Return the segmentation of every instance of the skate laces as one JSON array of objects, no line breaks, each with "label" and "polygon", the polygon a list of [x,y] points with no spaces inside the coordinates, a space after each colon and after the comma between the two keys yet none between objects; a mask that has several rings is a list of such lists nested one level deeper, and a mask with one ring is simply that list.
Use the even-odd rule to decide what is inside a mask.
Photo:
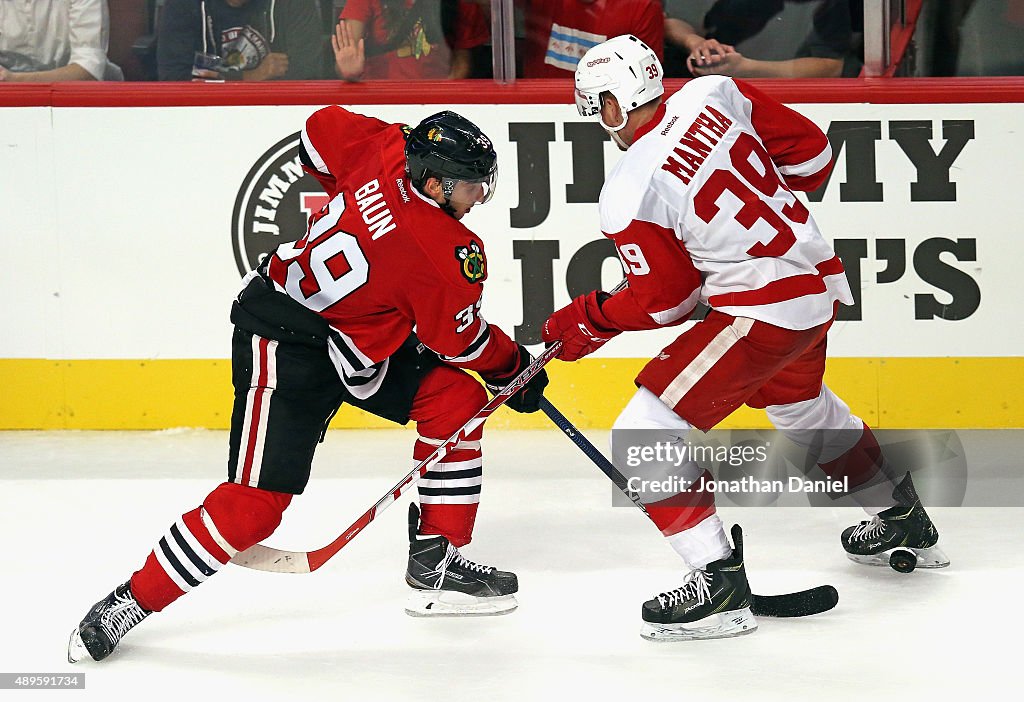
[{"label": "skate laces", "polygon": [[151,613],[144,610],[129,592],[122,596],[115,591],[113,604],[102,612],[100,618],[100,623],[112,643],[117,643],[124,634],[148,616]]},{"label": "skate laces", "polygon": [[431,576],[439,576],[437,581],[434,585],[434,589],[440,589],[443,584],[445,574],[449,566],[453,563],[470,571],[484,575],[488,574],[495,570],[494,567],[478,564],[464,557],[457,548],[449,542],[445,554],[435,569],[429,571],[424,575]]},{"label": "skate laces", "polygon": [[657,599],[663,609],[671,607],[691,599],[696,599],[698,605],[707,602],[710,598],[709,584],[710,574],[704,570],[695,570],[690,573],[682,586],[671,591],[657,595]]},{"label": "skate laces", "polygon": [[885,532],[886,526],[884,521],[875,515],[870,521],[863,521],[857,526],[854,529],[850,536],[850,541],[864,540],[868,540],[879,537]]}]

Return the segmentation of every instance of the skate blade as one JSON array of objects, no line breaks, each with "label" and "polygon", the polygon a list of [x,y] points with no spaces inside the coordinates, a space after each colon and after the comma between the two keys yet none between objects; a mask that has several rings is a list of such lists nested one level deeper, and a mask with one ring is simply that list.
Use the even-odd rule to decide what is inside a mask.
[{"label": "skate blade", "polygon": [[884,551],[877,554],[867,555],[859,555],[847,553],[847,557],[852,561],[861,564],[875,566],[890,566],[889,559],[894,550],[908,550],[913,552],[917,558],[916,568],[931,569],[943,568],[950,565],[950,560],[938,545],[927,548],[911,548],[901,547]]},{"label": "skate blade", "polygon": [[92,659],[80,635],[77,626],[71,633],[69,640],[67,654],[68,662],[74,664],[86,659]]},{"label": "skate blade", "polygon": [[641,629],[641,636],[648,641],[668,642],[725,638],[740,636],[753,633],[758,625],[749,607],[711,615],[700,620],[684,624],[665,624],[644,622]]},{"label": "skate blade", "polygon": [[518,603],[514,595],[487,597],[479,597],[452,591],[414,590],[409,596],[405,605],[405,612],[413,617],[495,616],[510,613],[518,607]]}]

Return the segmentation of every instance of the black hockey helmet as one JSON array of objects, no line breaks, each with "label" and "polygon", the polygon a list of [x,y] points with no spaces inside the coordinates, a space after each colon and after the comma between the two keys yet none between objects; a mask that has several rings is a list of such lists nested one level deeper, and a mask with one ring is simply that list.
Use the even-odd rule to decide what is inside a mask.
[{"label": "black hockey helmet", "polygon": [[474,123],[452,111],[444,111],[426,118],[408,132],[405,147],[406,164],[411,184],[421,191],[427,179],[432,176],[441,180],[444,195],[449,199],[457,181],[484,184],[484,195],[480,202],[485,202],[490,199],[496,182],[497,156],[491,141]]}]

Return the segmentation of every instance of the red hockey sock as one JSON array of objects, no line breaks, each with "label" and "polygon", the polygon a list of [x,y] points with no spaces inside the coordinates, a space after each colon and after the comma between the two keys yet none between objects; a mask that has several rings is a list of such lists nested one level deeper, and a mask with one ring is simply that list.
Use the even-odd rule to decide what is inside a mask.
[{"label": "red hockey sock", "polygon": [[245,549],[270,535],[280,523],[282,513],[290,502],[292,495],[267,491],[231,483],[223,483],[208,495],[202,506],[185,514],[168,529],[147,558],[142,568],[134,573],[131,579],[131,591],[144,609],[158,612],[215,573],[238,551]]},{"label": "red hockey sock", "polygon": [[877,475],[884,465],[884,457],[871,429],[867,425],[862,423],[863,431],[857,442],[848,450],[833,460],[819,464],[822,470],[831,478],[836,480],[848,479],[848,485],[852,489],[865,484],[872,480]]},{"label": "red hockey sock", "polygon": [[[666,537],[689,529],[693,527],[715,513],[714,494],[703,490],[688,490],[661,501],[645,505],[650,518]],[[703,480],[707,481],[713,478],[706,470],[703,474]],[[696,484],[701,484],[701,480],[697,479]]]},{"label": "red hockey sock", "polygon": [[[482,473],[482,458],[480,448],[456,449],[447,455],[444,460],[434,465],[418,483],[421,514],[420,535],[444,535],[454,546],[459,547],[468,544],[471,540],[477,514]],[[418,463],[427,457],[435,450],[436,446],[421,439],[416,442],[414,449],[414,461]],[[474,433],[476,440],[470,439],[468,443],[479,445],[481,430]]]},{"label": "red hockey sock", "polygon": [[[421,509],[421,523],[419,533],[425,535],[443,535],[457,548],[470,542],[477,512],[482,482],[482,455],[480,441],[484,430],[481,426],[460,443],[441,461],[433,465],[418,483]],[[417,463],[425,459],[442,443],[454,434],[487,403],[487,396],[483,386],[465,372],[449,366],[440,366],[426,375],[420,385],[410,415],[416,422],[420,437],[414,446],[413,459]]]}]

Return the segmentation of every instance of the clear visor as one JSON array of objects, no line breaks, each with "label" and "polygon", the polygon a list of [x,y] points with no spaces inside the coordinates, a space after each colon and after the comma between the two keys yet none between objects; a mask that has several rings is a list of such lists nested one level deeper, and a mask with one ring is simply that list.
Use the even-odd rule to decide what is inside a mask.
[{"label": "clear visor", "polygon": [[448,199],[455,206],[470,206],[487,203],[492,197],[496,188],[497,176],[497,167],[485,179],[472,181],[457,180],[452,182],[454,186]]},{"label": "clear visor", "polygon": [[601,109],[599,93],[592,93],[586,92],[576,87],[575,94],[575,99],[577,108],[580,115],[584,117],[591,117],[599,114]]}]

